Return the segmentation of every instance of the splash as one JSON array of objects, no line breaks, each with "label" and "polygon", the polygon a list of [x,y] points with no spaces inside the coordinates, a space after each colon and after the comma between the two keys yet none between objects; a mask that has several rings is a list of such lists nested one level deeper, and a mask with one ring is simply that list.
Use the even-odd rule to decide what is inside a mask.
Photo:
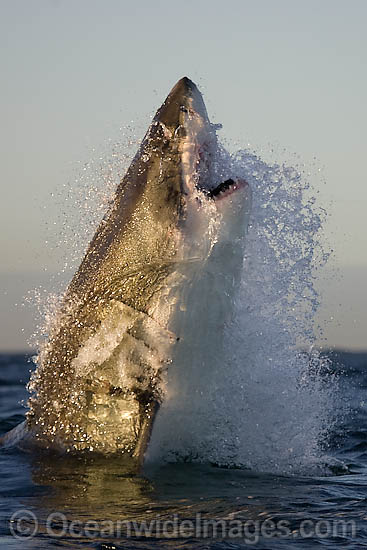
[{"label": "splash", "polygon": [[148,459],[172,461],[207,461],[222,465],[242,466],[256,470],[281,473],[304,472],[321,468],[325,460],[323,452],[329,431],[334,421],[332,412],[337,382],[320,374],[328,368],[327,360],[314,351],[305,354],[298,349],[311,349],[315,342],[314,318],[319,306],[319,298],[314,285],[318,271],[322,269],[329,255],[322,246],[322,234],[325,212],[317,206],[308,182],[297,169],[283,165],[269,165],[250,151],[243,150],[221,160],[222,166],[248,181],[252,189],[253,203],[240,288],[235,299],[235,318],[225,329],[225,361],[213,362],[205,373],[196,364],[189,374],[190,384],[186,385],[188,373],[179,372],[173,368],[170,372],[168,395],[155,425]]},{"label": "splash", "polygon": [[[299,352],[298,348],[309,349],[315,343],[314,318],[319,305],[319,298],[314,285],[317,272],[326,263],[328,255],[320,244],[325,216],[310,192],[310,184],[299,170],[285,165],[269,165],[247,149],[230,155],[222,147],[214,169],[220,180],[235,175],[248,181],[252,189],[253,203],[250,227],[246,244],[241,283],[234,299],[235,318],[223,328],[224,348],[223,353],[211,355],[211,362],[203,365],[192,362],[183,369],[179,365],[171,364],[163,389],[166,397],[156,422],[147,460],[212,462],[220,465],[249,467],[256,470],[286,473],[305,471],[323,462],[323,448],[332,419],[334,383],[320,374],[326,364],[314,351],[311,355]],[[66,212],[60,241],[70,249],[62,271],[69,271],[74,269],[103,214],[109,207],[115,188],[125,171],[133,149],[138,141],[130,136],[122,140],[92,162],[84,166],[76,186],[67,187],[67,203],[76,205],[77,215]],[[53,295],[48,303],[44,334],[57,315],[59,302]],[[93,364],[93,351],[85,349],[89,364]],[[31,390],[37,391],[36,376],[31,384]],[[114,325],[110,330],[119,332],[120,328]]]}]

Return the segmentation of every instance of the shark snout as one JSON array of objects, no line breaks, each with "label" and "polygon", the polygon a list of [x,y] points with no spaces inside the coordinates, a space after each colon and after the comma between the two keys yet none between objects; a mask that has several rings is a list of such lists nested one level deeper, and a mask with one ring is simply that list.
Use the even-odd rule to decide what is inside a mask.
[{"label": "shark snout", "polygon": [[155,121],[159,122],[174,132],[178,127],[183,126],[188,114],[191,116],[199,116],[206,124],[210,125],[208,116],[202,95],[195,84],[187,77],[183,77],[174,86],[156,115]]}]

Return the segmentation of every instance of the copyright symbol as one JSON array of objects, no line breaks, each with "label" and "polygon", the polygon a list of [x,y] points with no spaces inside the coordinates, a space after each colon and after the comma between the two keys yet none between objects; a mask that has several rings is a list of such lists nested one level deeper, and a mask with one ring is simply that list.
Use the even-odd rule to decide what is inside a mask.
[{"label": "copyright symbol", "polygon": [[10,519],[10,531],[13,536],[18,539],[29,539],[35,536],[37,532],[38,528],[38,522],[37,518],[33,512],[27,509],[23,509],[15,512]]}]

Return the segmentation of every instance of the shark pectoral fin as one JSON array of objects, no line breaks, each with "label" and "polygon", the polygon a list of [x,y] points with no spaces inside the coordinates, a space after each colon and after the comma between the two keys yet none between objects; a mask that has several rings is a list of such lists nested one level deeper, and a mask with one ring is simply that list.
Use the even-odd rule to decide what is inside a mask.
[{"label": "shark pectoral fin", "polygon": [[153,426],[156,416],[160,407],[160,403],[156,400],[152,400],[148,405],[144,407],[143,420],[141,424],[139,432],[136,446],[134,451],[133,456],[137,461],[139,467],[143,465],[144,457],[152,434]]}]

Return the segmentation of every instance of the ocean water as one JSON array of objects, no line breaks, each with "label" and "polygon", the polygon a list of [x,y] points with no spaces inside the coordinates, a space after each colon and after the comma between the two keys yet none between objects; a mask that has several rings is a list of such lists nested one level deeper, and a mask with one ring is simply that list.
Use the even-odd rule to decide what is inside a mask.
[{"label": "ocean water", "polygon": [[[331,362],[324,374],[328,379],[331,370],[337,376],[339,391],[335,420],[323,442],[322,468],[317,472],[311,461],[308,472],[304,462],[301,473],[273,473],[274,465],[260,460],[258,466],[230,468],[213,463],[180,463],[150,464],[140,473],[136,473],[132,464],[120,457],[78,456],[22,452],[15,449],[0,449],[0,548],[27,548],[149,549],[239,549],[257,547],[262,549],[335,548],[365,548],[367,543],[367,404],[366,399],[367,377],[367,353],[338,352],[331,355]],[[0,355],[0,433],[4,433],[24,419],[24,401],[27,397],[25,387],[32,365],[24,355]],[[275,430],[279,430],[275,416],[272,421]]]}]

